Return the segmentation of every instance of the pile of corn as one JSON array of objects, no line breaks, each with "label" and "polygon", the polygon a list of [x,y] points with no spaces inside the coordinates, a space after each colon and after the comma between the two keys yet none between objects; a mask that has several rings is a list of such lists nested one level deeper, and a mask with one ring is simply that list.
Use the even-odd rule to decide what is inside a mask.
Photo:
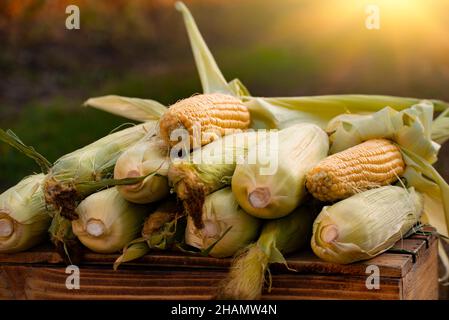
[{"label": "pile of corn", "polygon": [[[385,96],[351,95],[280,98],[254,98],[238,80],[226,82],[200,34],[188,10],[181,2],[176,5],[183,14],[205,93],[183,99],[167,108],[154,100],[109,96],[89,99],[85,104],[144,123],[111,134],[50,164],[31,147],[27,146],[11,132],[0,131],[0,138],[36,160],[43,169],[43,173],[30,176],[0,195],[0,253],[12,253],[27,250],[50,238],[69,263],[80,260],[80,245],[99,253],[121,253],[113,268],[156,250],[173,250],[189,254],[206,255],[218,258],[235,257],[229,276],[219,286],[216,297],[230,299],[258,299],[262,294],[271,262],[287,264],[284,255],[309,248],[320,258],[329,262],[346,264],[374,257],[389,249],[410,231],[419,231],[423,224],[432,224],[441,235],[448,237],[449,205],[449,187],[432,166],[436,160],[440,146],[449,136],[448,106],[444,102]],[[433,121],[433,111],[444,112]]]}]

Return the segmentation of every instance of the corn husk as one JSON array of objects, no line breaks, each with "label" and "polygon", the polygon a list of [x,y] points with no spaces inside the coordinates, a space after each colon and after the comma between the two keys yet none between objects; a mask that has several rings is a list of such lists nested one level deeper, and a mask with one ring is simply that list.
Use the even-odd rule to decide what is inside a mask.
[{"label": "corn husk", "polygon": [[45,177],[43,174],[35,174],[24,179],[17,184],[0,195],[0,253],[13,253],[27,250],[48,238],[48,230],[51,220],[51,213],[47,208],[45,202],[42,185]]},{"label": "corn husk", "polygon": [[123,253],[114,263],[115,270],[123,263],[135,260],[145,255],[151,250],[168,250],[175,249],[175,246],[183,242],[186,223],[186,218],[183,211],[182,206],[178,203],[174,197],[170,197],[159,205],[155,211],[146,219],[142,230],[141,237],[132,241],[124,248]]},{"label": "corn husk", "polygon": [[155,128],[156,122],[147,122],[147,123],[131,127],[111,134],[87,146],[62,157],[55,162],[45,180],[45,195],[47,203],[55,207],[65,217],[71,220],[76,219],[75,208],[80,200],[106,186],[117,184],[113,181],[105,181],[112,177],[115,164],[120,155],[129,147],[144,137],[147,133]]},{"label": "corn husk", "polygon": [[249,146],[254,144],[268,134],[266,131],[257,132],[250,131],[228,135],[205,146],[192,152],[186,159],[174,159],[170,165],[168,174],[169,180],[178,197],[182,200],[187,214],[192,217],[193,221],[199,230],[203,227],[200,213],[206,196],[211,193],[230,184],[237,163],[242,163],[247,153]]},{"label": "corn husk", "polygon": [[432,126],[432,140],[442,145],[444,143],[449,139],[449,109],[447,109],[443,112],[433,121]]},{"label": "corn husk", "polygon": [[[188,218],[187,226],[185,234],[185,243],[202,250],[205,250],[217,242],[209,253],[210,256],[220,258],[231,256],[251,243],[257,237],[260,224],[259,220],[249,215],[240,208],[230,188],[224,188],[211,194],[206,197],[202,210],[202,219],[205,228],[197,229],[191,217]],[[220,239],[225,232],[227,232],[222,239]]]},{"label": "corn husk", "polygon": [[148,207],[130,203],[122,198],[116,188],[111,188],[91,195],[81,202],[76,210],[79,219],[72,221],[72,225],[73,231],[83,245],[95,252],[102,253],[112,253],[120,251],[124,246],[137,237],[142,227],[145,218],[150,212]]},{"label": "corn husk", "polygon": [[221,284],[217,294],[217,299],[241,299],[248,300],[259,299],[261,295],[269,265],[272,263],[280,263],[287,266],[287,263],[283,255],[291,253],[304,247],[309,242],[314,215],[313,209],[308,206],[302,206],[293,211],[291,214],[285,217],[268,221],[264,223],[261,233],[257,242],[247,247],[245,251],[239,255],[233,263],[229,275]]},{"label": "corn husk", "polygon": [[372,258],[388,250],[410,230],[419,220],[422,213],[423,205],[422,196],[412,188],[406,189],[394,186],[385,186],[356,194],[331,206],[324,207],[314,223],[311,245],[315,254],[324,260],[335,263],[346,264]]},{"label": "corn husk", "polygon": [[115,95],[104,96],[91,98],[84,102],[84,106],[99,109],[116,115],[125,117],[132,120],[144,122],[149,121],[159,120],[161,116],[166,112],[167,107],[154,100],[124,97]]},{"label": "corn husk", "polygon": [[168,169],[170,161],[168,155],[168,149],[162,140],[161,140],[151,134],[140,141],[122,153],[118,159],[114,171],[114,179],[120,179],[147,176],[144,180],[140,181],[136,184],[130,185],[117,186],[119,193],[128,201],[141,204],[151,203],[165,198],[169,194],[168,177]]},{"label": "corn husk", "polygon": [[[266,139],[249,148],[247,160],[242,164],[238,164],[232,178],[232,189],[240,206],[248,213],[259,218],[270,219],[283,217],[293,211],[301,202],[306,194],[305,186],[306,172],[327,155],[329,147],[328,138],[325,132],[317,126],[312,124],[298,124],[279,131],[277,135],[271,135]],[[269,148],[269,161],[260,156],[262,148]],[[268,162],[269,167],[263,162]]]}]

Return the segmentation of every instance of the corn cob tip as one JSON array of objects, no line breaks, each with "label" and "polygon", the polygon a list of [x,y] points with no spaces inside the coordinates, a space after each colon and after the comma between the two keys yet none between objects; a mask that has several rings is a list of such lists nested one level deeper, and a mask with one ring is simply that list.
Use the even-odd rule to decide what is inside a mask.
[{"label": "corn cob tip", "polygon": [[0,221],[0,238],[8,238],[12,235],[14,231],[14,227],[13,222],[9,219],[5,218],[1,218]]},{"label": "corn cob tip", "polygon": [[270,204],[271,200],[271,196],[270,189],[266,187],[258,187],[252,191],[248,194],[248,200],[251,205],[255,208],[264,208],[268,206]]},{"label": "corn cob tip", "polygon": [[95,219],[89,219],[89,220],[86,225],[86,231],[90,236],[95,237],[100,237],[105,233],[106,229],[106,228],[103,222],[99,220]]},{"label": "corn cob tip", "polygon": [[338,231],[338,227],[335,225],[330,225],[323,227],[323,229],[321,231],[320,236],[323,241],[327,243],[330,243],[338,239],[339,234]]}]

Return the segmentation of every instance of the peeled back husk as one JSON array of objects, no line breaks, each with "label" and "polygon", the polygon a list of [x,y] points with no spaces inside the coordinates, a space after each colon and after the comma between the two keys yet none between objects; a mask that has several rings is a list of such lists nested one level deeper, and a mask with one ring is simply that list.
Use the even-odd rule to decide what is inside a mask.
[{"label": "peeled back husk", "polygon": [[283,255],[291,253],[302,248],[308,243],[311,234],[314,215],[314,210],[308,206],[301,206],[285,217],[277,219],[266,221],[263,226],[261,233],[257,242],[247,247],[245,251],[233,262],[230,272],[226,279],[221,283],[217,295],[217,299],[232,299],[247,300],[260,299],[269,265],[270,263],[280,263],[287,266],[287,263]]},{"label": "peeled back husk", "polygon": [[[196,228],[192,217],[188,217],[187,226],[185,234],[185,238],[186,244],[202,250],[205,250],[217,242],[213,248],[209,253],[210,256],[219,258],[232,256],[238,251],[242,249],[255,240],[258,234],[260,224],[259,220],[249,215],[240,208],[230,188],[224,188],[211,194],[206,197],[201,213],[201,217],[204,224],[204,228]],[[219,239],[224,235],[223,239]]]},{"label": "peeled back husk", "polygon": [[356,194],[331,206],[324,207],[314,223],[311,245],[316,255],[322,259],[331,262],[345,264],[372,258],[388,250],[410,230],[420,219],[423,208],[423,201],[421,195],[412,188],[406,189],[394,186],[386,186]]},{"label": "peeled back husk", "polygon": [[236,165],[243,162],[249,147],[269,134],[265,131],[256,132],[252,131],[249,131],[240,133],[228,135],[205,146],[192,152],[187,159],[174,159],[170,165],[168,174],[169,180],[179,199],[183,201],[184,206],[188,215],[192,217],[196,227],[200,229],[203,225],[200,213],[206,196],[211,193],[230,184]]},{"label": "peeled back husk", "polygon": [[48,231],[51,221],[51,212],[47,210],[43,190],[43,183],[45,176],[42,174],[35,174],[24,179],[17,184],[0,195],[0,253],[13,253],[27,250],[45,240],[48,236]]},{"label": "peeled back husk", "polygon": [[[314,165],[327,156],[329,147],[328,138],[325,132],[317,126],[312,124],[298,124],[271,134],[257,144],[250,147],[246,162],[237,166],[232,179],[232,189],[240,206],[247,212],[255,217],[267,219],[280,218],[292,212],[301,202],[306,194],[305,186],[306,174]],[[260,154],[268,154],[268,159],[261,158]],[[265,147],[269,152],[260,152]]]},{"label": "peeled back husk", "polygon": [[79,201],[98,190],[102,180],[112,178],[114,167],[116,162],[119,157],[125,150],[144,137],[147,133],[155,128],[156,122],[153,121],[131,127],[111,134],[85,147],[64,156],[57,160],[51,169],[45,180],[45,195],[47,203],[59,211],[65,217],[72,220],[77,218],[75,209]]},{"label": "peeled back husk", "polygon": [[148,206],[133,204],[122,198],[115,187],[92,194],[80,203],[75,212],[79,215],[79,219],[72,221],[72,225],[73,231],[83,245],[95,252],[102,253],[113,253],[119,251],[132,240],[136,238],[142,227],[145,217],[150,213]]},{"label": "peeled back husk", "polygon": [[114,179],[120,179],[147,176],[144,180],[132,185],[117,186],[118,190],[123,197],[127,200],[134,203],[144,204],[154,202],[165,198],[169,193],[168,178],[167,178],[169,163],[168,149],[164,142],[151,134],[147,137],[145,137],[140,141],[122,153],[118,159],[114,171]]}]

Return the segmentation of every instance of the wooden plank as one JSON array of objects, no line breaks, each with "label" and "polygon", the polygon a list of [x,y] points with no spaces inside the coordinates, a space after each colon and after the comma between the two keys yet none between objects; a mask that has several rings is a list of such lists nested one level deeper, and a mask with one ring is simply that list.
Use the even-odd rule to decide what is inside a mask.
[{"label": "wooden plank", "polygon": [[429,249],[422,251],[421,256],[413,266],[412,270],[404,277],[402,285],[403,287],[403,298],[409,300],[415,300],[430,299],[434,300],[438,299],[438,248],[438,242],[434,241]]},{"label": "wooden plank", "polygon": [[[210,299],[214,296],[218,283],[226,276],[226,272],[210,270],[194,272],[186,271],[169,272],[148,270],[140,270],[138,274],[130,270],[118,271],[93,269],[89,267],[81,267],[80,290],[68,290],[65,285],[67,275],[63,267],[54,267],[50,268],[27,266],[2,266],[10,282],[16,282],[13,286],[14,298],[19,299],[143,299]],[[307,274],[298,276],[294,274],[275,274],[272,278],[272,287],[270,292],[264,291],[263,299],[276,299],[280,298],[291,299],[398,299],[401,295],[400,279],[382,277],[380,290],[368,290],[365,285],[366,277],[337,275],[319,275]],[[18,278],[22,279],[17,283]]]},{"label": "wooden plank", "polygon": [[[376,264],[383,275],[391,277],[402,277],[412,268],[412,256],[404,254],[392,254],[386,253],[370,260],[348,265],[341,265],[323,261],[317,257],[310,251],[298,252],[287,257],[289,267],[300,273],[314,272],[316,273],[339,274],[365,275],[367,265]],[[228,269],[232,263],[232,259],[219,259],[208,257],[195,256],[182,253],[172,252],[165,252],[155,251],[138,260],[128,263],[122,265],[121,268],[146,268],[156,266],[170,268],[187,268]],[[59,256],[50,246],[40,247],[28,252],[13,254],[0,254],[0,264],[40,264],[44,265],[63,264],[63,260]],[[83,261],[82,265],[98,265],[111,266],[119,255],[115,254],[99,254],[91,252],[86,252]],[[405,243],[412,241],[414,246],[416,240],[410,240],[406,239]],[[281,266],[276,267],[281,270],[286,270]]]}]

